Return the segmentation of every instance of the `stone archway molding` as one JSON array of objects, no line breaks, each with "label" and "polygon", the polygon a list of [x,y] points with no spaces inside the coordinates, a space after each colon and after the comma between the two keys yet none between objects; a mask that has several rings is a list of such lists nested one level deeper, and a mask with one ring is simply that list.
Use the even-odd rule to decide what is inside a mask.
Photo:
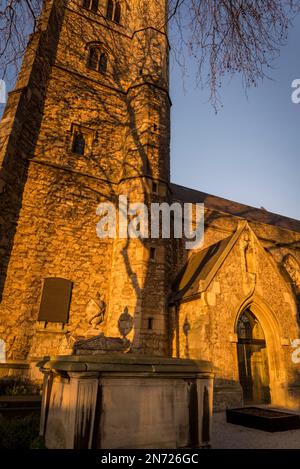
[{"label": "stone archway molding", "polygon": [[250,309],[260,323],[264,333],[266,341],[269,367],[271,400],[272,405],[283,407],[288,406],[288,396],[286,383],[287,383],[286,373],[284,367],[283,353],[281,343],[282,332],[281,327],[269,304],[258,294],[254,293],[244,300],[240,306],[237,314],[235,318],[234,329],[234,333],[237,334],[237,328],[239,317],[246,309]]}]

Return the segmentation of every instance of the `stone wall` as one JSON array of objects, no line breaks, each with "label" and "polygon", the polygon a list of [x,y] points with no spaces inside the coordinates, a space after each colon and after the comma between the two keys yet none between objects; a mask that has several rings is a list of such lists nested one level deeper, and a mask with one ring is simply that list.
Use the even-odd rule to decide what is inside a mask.
[{"label": "stone wall", "polygon": [[[282,262],[288,252],[298,259],[299,253],[297,247],[299,240],[299,234],[262,225],[248,225],[224,260],[207,287],[198,286],[198,294],[189,298],[187,294],[185,299],[177,305],[178,329],[177,338],[174,342],[173,353],[181,357],[195,358],[200,356],[204,359],[211,360],[217,369],[215,388],[215,403],[217,409],[241,405],[243,401],[239,380],[239,373],[237,359],[237,321],[240,314],[247,308],[251,309],[261,324],[266,338],[269,365],[271,396],[272,404],[299,408],[299,395],[300,385],[298,368],[292,361],[292,349],[291,341],[299,337],[299,316],[297,308],[297,298],[294,287],[284,271]],[[207,229],[209,243],[213,244],[212,230]],[[219,241],[221,237],[215,236],[215,242]],[[224,238],[231,234],[224,231]],[[294,388],[290,394],[289,387]],[[188,328],[183,331],[188,322]]]},{"label": "stone wall", "polygon": [[[106,304],[106,318],[98,332],[119,336],[118,319],[126,307],[135,318],[133,335],[137,349],[162,354],[166,352],[165,301],[168,285],[166,275],[164,246],[158,249],[156,259],[149,264],[149,246],[137,241],[131,246],[123,246],[121,253],[112,240],[100,240],[96,234],[96,207],[102,201],[116,203],[120,194],[128,195],[133,201],[147,198],[148,204],[152,197],[151,180],[160,184],[158,200],[166,200],[169,175],[169,120],[170,102],[168,94],[168,44],[164,30],[158,31],[156,27],[164,24],[166,1],[157,2],[154,9],[146,9],[146,2],[134,2],[134,8],[122,7],[122,21],[120,25],[105,19],[106,1],[100,1],[98,14],[83,9],[80,2],[51,1],[47,0],[37,32],[31,38],[22,67],[16,90],[10,94],[1,129],[3,145],[1,149],[2,177],[0,198],[3,234],[1,240],[1,311],[0,334],[7,344],[8,358],[15,360],[32,359],[55,353],[69,353],[77,339],[85,337],[90,329],[88,307],[100,293]],[[73,281],[73,287],[68,324],[37,322],[43,282],[46,277],[60,277]],[[108,67],[105,75],[87,67],[89,48],[94,43],[108,53]],[[71,150],[76,125],[86,130],[88,138],[88,150],[82,158]],[[148,331],[147,319],[156,316],[153,330]],[[144,318],[140,316],[141,307],[145,312]],[[148,288],[142,287],[145,280]],[[141,283],[137,292],[136,283]]]}]

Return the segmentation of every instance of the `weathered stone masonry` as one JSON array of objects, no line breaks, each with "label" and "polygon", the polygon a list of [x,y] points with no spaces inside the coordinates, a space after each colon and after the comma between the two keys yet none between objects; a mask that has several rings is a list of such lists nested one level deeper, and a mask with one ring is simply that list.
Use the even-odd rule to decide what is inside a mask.
[{"label": "weathered stone masonry", "polygon": [[[85,313],[87,302],[101,292],[107,304],[107,316],[111,320],[104,325],[104,332],[118,336],[117,320],[127,306],[140,328],[133,343],[141,351],[147,347],[146,319],[141,317],[141,306],[145,311],[151,307],[151,317],[157,315],[157,330],[151,331],[150,349],[159,354],[165,353],[165,331],[164,314],[167,288],[164,263],[153,276],[153,267],[148,271],[148,247],[139,241],[131,241],[121,254],[111,240],[100,240],[96,235],[96,208],[101,201],[117,202],[118,194],[128,194],[131,200],[151,199],[151,179],[162,181],[156,199],[166,198],[169,175],[169,108],[167,64],[168,44],[164,33],[154,28],[147,29],[154,17],[135,2],[133,10],[123,9],[123,26],[109,22],[104,18],[106,2],[100,2],[98,15],[83,9],[80,2],[48,2],[38,31],[32,38],[22,68],[16,91],[11,93],[2,124],[2,138],[9,136],[9,150],[2,146],[3,176],[2,212],[3,224],[11,250],[6,246],[7,260],[3,259],[1,315],[3,319],[2,336],[7,342],[9,359],[21,360],[40,357],[46,354],[69,351],[76,337],[84,337],[90,325]],[[72,298],[68,325],[42,324],[37,323],[43,280],[49,277],[62,277],[73,281]],[[95,42],[100,43],[110,54],[106,76],[87,68],[88,45]],[[88,152],[83,159],[72,152],[72,126],[81,126],[91,133],[91,141]],[[165,2],[160,2],[155,21],[164,24]],[[157,311],[153,311],[153,299],[147,307],[147,288],[155,292]],[[145,286],[142,281],[152,275],[152,286]],[[129,270],[138,280],[138,286],[128,274]],[[16,96],[20,96],[22,106],[17,107]],[[158,259],[164,259],[163,247]],[[20,122],[22,129],[15,129]]]}]

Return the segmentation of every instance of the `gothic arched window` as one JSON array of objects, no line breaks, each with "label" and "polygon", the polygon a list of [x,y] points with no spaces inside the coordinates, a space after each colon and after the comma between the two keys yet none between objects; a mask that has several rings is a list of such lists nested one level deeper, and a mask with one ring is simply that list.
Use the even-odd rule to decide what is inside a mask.
[{"label": "gothic arched window", "polygon": [[107,11],[106,15],[107,19],[111,20],[117,23],[120,23],[121,21],[121,6],[119,1],[117,0],[108,0],[107,5]]},{"label": "gothic arched window", "polygon": [[87,9],[85,10],[90,10],[96,13],[98,11],[99,1],[100,0],[83,0],[83,8]]},{"label": "gothic arched window", "polygon": [[107,72],[108,60],[108,56],[105,52],[101,52],[99,46],[94,46],[90,48],[89,52],[88,63],[87,62],[88,67],[99,72],[104,74]]},{"label": "gothic arched window", "polygon": [[74,136],[73,145],[73,152],[79,155],[83,156],[85,151],[85,140],[84,136],[81,131],[77,131]]}]

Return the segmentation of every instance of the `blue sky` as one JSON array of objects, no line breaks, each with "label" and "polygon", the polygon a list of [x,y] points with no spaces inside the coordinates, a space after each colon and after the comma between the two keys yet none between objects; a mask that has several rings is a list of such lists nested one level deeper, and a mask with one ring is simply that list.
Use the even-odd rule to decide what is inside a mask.
[{"label": "blue sky", "polygon": [[263,207],[270,211],[292,217],[300,220],[300,104],[296,105],[291,102],[291,83],[296,78],[300,78],[300,18],[297,18],[290,32],[287,46],[281,49],[281,54],[270,73],[272,80],[266,80],[257,88],[251,89],[246,97],[239,78],[225,80],[221,92],[223,107],[216,116],[212,107],[207,101],[207,91],[195,88],[193,77],[193,63],[189,69],[190,79],[185,79],[185,90],[183,89],[182,72],[171,60],[171,98],[173,102],[172,117],[171,170],[172,182],[257,207]]}]

